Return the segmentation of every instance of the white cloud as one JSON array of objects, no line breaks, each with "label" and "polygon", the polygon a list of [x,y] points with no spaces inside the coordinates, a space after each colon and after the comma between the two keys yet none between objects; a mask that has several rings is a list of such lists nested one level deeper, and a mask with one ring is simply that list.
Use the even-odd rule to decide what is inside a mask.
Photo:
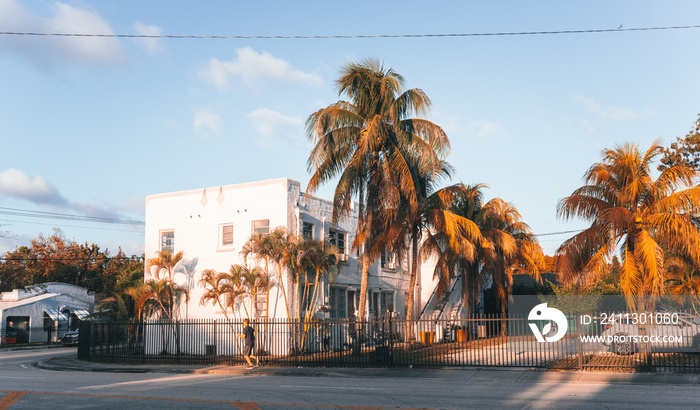
[{"label": "white cloud", "polygon": [[193,124],[195,131],[204,132],[212,132],[215,134],[220,134],[223,129],[223,125],[219,114],[212,112],[208,110],[200,110],[195,113]]},{"label": "white cloud", "polygon": [[[153,55],[163,51],[162,38],[134,38],[136,44],[144,50],[149,55]],[[160,27],[152,25],[147,25],[137,20],[133,27],[137,34],[147,36],[159,36],[163,33]]]},{"label": "white cloud", "polygon": [[0,194],[11,197],[21,199],[38,204],[47,204],[61,206],[65,206],[68,202],[58,191],[56,187],[46,181],[43,177],[39,176],[30,177],[23,172],[15,168],[11,168],[0,173]]},{"label": "white cloud", "polygon": [[[88,37],[3,36],[0,39],[0,52],[6,52],[20,56],[41,67],[45,67],[57,62],[72,62],[96,65],[108,65],[123,61],[127,53],[118,39],[114,38]],[[50,17],[40,16],[24,7],[15,0],[0,0],[0,26],[5,31],[49,33],[113,34],[110,25],[96,13],[59,2],[53,4],[54,15]]]},{"label": "white cloud", "polygon": [[494,137],[502,134],[502,125],[496,122],[484,120],[480,120],[471,123],[471,127],[472,131],[480,138],[484,139]]},{"label": "white cloud", "polygon": [[259,53],[249,47],[236,50],[237,58],[230,61],[221,61],[214,58],[210,59],[206,67],[199,71],[199,75],[202,80],[213,84],[221,89],[229,85],[234,79],[238,79],[243,85],[253,88],[257,88],[271,82],[312,85],[319,85],[323,80],[316,74],[295,70],[289,62],[277,58],[265,51]]},{"label": "white cloud", "polygon": [[633,112],[624,108],[600,104],[597,100],[579,95],[573,95],[572,98],[574,101],[582,103],[589,111],[603,118],[621,121],[634,120],[639,118],[639,116]]},{"label": "white cloud", "polygon": [[[46,205],[63,210],[72,212],[81,215],[93,217],[116,218],[118,219],[122,218],[119,207],[70,201],[62,195],[56,187],[41,176],[36,176],[30,177],[22,171],[14,168],[10,168],[0,173],[0,196],[22,200],[38,205]],[[125,203],[120,209],[127,212],[133,212],[132,209],[127,208]]]},{"label": "white cloud", "polygon": [[297,146],[303,145],[304,139],[303,119],[286,116],[278,112],[265,108],[249,112],[246,116],[252,119],[255,129],[259,132],[262,137],[259,143],[262,147],[271,149],[275,146],[274,142],[285,142]]}]

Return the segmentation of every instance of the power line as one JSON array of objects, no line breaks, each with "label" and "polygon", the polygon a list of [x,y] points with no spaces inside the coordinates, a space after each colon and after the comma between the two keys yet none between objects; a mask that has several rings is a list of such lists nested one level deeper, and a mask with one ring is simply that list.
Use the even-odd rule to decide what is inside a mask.
[{"label": "power line", "polygon": [[133,257],[105,257],[83,258],[35,258],[31,257],[23,258],[12,258],[0,257],[0,261],[35,262],[46,262],[57,261],[61,262],[66,261],[75,261],[92,262],[96,262],[102,259],[106,261],[115,260],[130,260],[136,262],[140,262],[144,259],[138,255]]},{"label": "power line", "polygon": [[648,31],[692,29],[700,28],[700,25],[689,25],[687,26],[674,26],[652,27],[596,29],[541,31],[460,33],[424,34],[391,34],[369,35],[155,35],[133,34],[99,34],[77,33],[54,33],[24,32],[2,31],[0,35],[23,36],[43,36],[121,38],[174,39],[362,39],[385,38],[434,38],[467,37],[512,36],[538,35],[582,34],[599,33]]},{"label": "power line", "polygon": [[98,217],[60,213],[39,211],[28,210],[4,207],[0,207],[0,214],[7,215],[37,218],[58,219],[77,221],[96,222],[112,224],[142,225],[146,224],[142,221],[125,219],[102,217]]},{"label": "power line", "polygon": [[138,233],[142,233],[142,231],[127,230],[123,229],[119,229],[100,227],[84,226],[70,225],[59,223],[48,223],[36,222],[17,220],[6,219],[0,222],[11,222],[23,224],[28,224],[50,226],[67,227],[71,228],[88,229],[103,231],[114,231],[119,232]]},{"label": "power line", "polygon": [[539,237],[541,236],[545,236],[558,235],[562,234],[575,233],[581,232],[585,229],[580,229],[578,230],[562,231],[558,232],[554,232],[539,234],[538,234],[533,235]]}]

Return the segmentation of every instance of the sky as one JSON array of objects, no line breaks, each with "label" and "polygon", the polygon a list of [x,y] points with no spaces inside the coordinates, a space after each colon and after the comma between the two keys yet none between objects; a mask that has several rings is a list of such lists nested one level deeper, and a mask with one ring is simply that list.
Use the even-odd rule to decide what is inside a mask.
[{"label": "sky", "polygon": [[[657,139],[665,146],[687,133],[700,112],[700,29],[684,29],[572,34],[402,38],[238,39],[189,39],[31,36],[0,34],[0,232],[0,252],[12,250],[57,227],[74,241],[95,243],[115,254],[119,247],[129,254],[143,254],[144,199],[147,195],[286,177],[299,181],[304,189],[310,176],[306,164],[311,147],[303,126],[310,114],[339,100],[335,82],[344,64],[374,57],[406,78],[406,88],[420,88],[432,99],[433,109],[427,117],[445,129],[453,146],[448,160],[457,170],[450,183],[487,184],[486,198],[500,197],[516,206],[549,255],[586,222],[557,219],[556,202],[581,185],[584,172],[601,158],[601,150],[632,141],[645,150]],[[700,1],[365,1],[343,2],[315,1],[106,1],[0,0],[0,32],[221,36],[350,36],[560,31],[700,25]],[[331,199],[334,187],[328,183],[317,195]]]}]

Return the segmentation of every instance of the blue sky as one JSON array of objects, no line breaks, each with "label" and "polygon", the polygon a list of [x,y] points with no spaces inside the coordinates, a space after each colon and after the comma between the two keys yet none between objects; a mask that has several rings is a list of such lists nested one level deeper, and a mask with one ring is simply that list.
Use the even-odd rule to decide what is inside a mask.
[{"label": "blue sky", "polygon": [[[311,113],[339,99],[333,84],[343,63],[376,57],[405,77],[409,88],[422,88],[435,103],[430,118],[446,129],[453,145],[449,160],[458,170],[452,182],[487,183],[487,198],[498,196],[516,205],[537,235],[579,229],[585,224],[556,220],[556,202],[580,186],[583,173],[600,158],[600,150],[625,142],[636,142],[645,149],[658,138],[666,145],[689,130],[700,111],[700,58],[696,51],[700,29],[608,33],[444,38],[307,39],[137,39],[0,36],[0,212],[7,208],[143,221],[145,195],[283,177],[308,183],[306,162],[310,149],[302,124]],[[693,1],[420,1],[356,2],[108,1],[32,1],[0,0],[0,31],[169,35],[353,35],[478,33],[602,29],[699,25],[700,3]],[[0,252],[12,249],[58,225],[70,239],[139,254],[143,251],[143,231],[139,226],[26,217],[0,213],[1,228],[9,238],[0,239]],[[551,255],[567,234],[540,236],[544,251]],[[334,188],[329,184],[318,193],[329,198]]]}]

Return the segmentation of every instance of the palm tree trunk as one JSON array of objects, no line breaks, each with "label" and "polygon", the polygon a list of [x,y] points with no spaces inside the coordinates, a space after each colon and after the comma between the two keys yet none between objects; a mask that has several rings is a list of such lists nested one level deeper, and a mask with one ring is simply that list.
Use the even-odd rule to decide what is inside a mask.
[{"label": "palm tree trunk", "polygon": [[415,289],[417,277],[418,255],[418,232],[417,227],[414,226],[412,236],[412,241],[411,250],[412,256],[410,276],[408,291],[407,306],[407,318],[408,341],[411,342],[416,338],[413,332],[414,308],[415,294]]},{"label": "palm tree trunk", "polygon": [[315,305],[318,293],[318,286],[320,274],[320,270],[317,270],[314,285],[314,290],[311,296],[311,301],[307,309],[307,312],[304,321],[304,330],[302,336],[302,346],[304,345],[306,337],[307,337],[310,326],[310,321],[309,317],[311,316],[313,309],[314,305]]},{"label": "palm tree trunk", "polygon": [[278,261],[277,264],[278,268],[279,286],[282,290],[284,302],[287,318],[288,322],[291,318],[290,315],[289,308],[286,291],[284,284],[284,282],[282,276],[282,268],[279,263]]}]

